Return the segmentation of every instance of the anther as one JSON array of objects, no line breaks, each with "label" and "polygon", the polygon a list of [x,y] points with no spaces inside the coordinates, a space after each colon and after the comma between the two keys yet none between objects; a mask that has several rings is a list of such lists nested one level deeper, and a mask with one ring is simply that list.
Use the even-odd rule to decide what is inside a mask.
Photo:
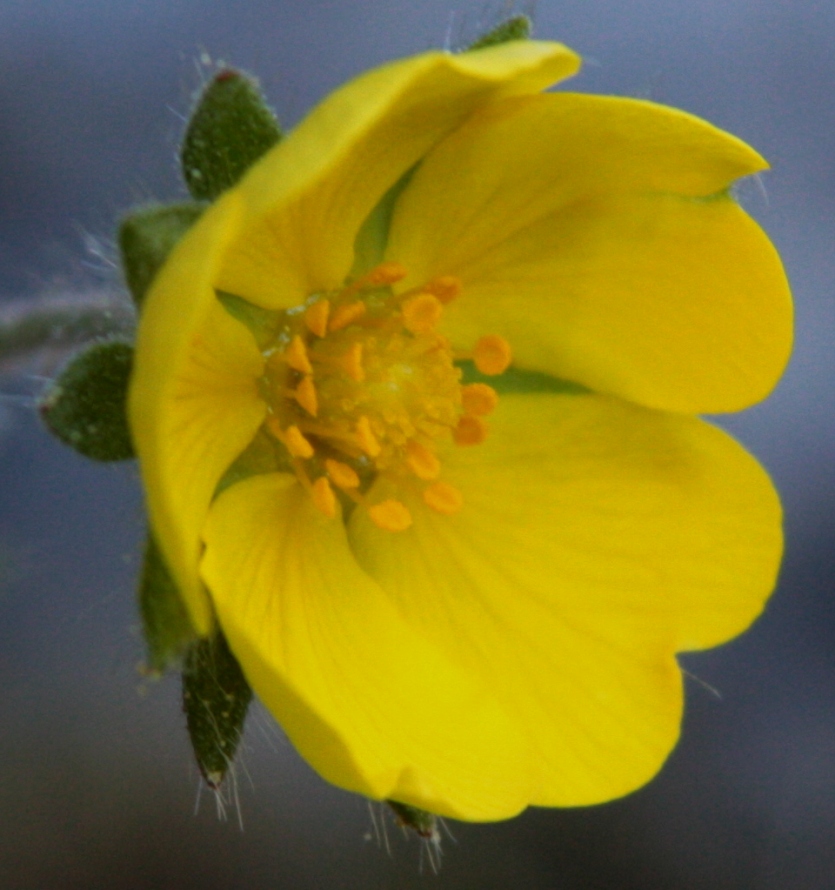
[{"label": "anther", "polygon": [[434,453],[416,440],[410,440],[406,447],[406,463],[415,475],[422,480],[428,481],[437,478],[441,468],[440,461]]},{"label": "anther", "polygon": [[363,382],[365,378],[365,374],[362,362],[363,352],[363,347],[361,342],[355,342],[346,354],[342,357],[341,366],[345,373],[353,380],[359,383]]},{"label": "anther", "polygon": [[445,275],[432,280],[422,289],[435,296],[441,303],[446,304],[458,297],[463,290],[463,286],[459,278],[449,275]]},{"label": "anther", "polygon": [[445,515],[452,515],[460,511],[463,505],[463,497],[457,489],[447,483],[439,481],[426,488],[423,492],[423,500],[428,506],[436,511]]},{"label": "anther", "polygon": [[473,358],[478,371],[488,375],[498,375],[502,373],[509,367],[512,358],[510,346],[507,341],[497,335],[488,335],[479,339],[473,351]]},{"label": "anther", "polygon": [[340,461],[332,459],[325,459],[325,467],[330,479],[337,487],[345,489],[351,489],[358,488],[360,484],[360,480],[358,474],[348,465]]},{"label": "anther", "polygon": [[461,389],[462,409],[465,414],[476,416],[485,416],[490,414],[495,408],[498,403],[498,395],[495,389],[486,384],[480,383],[464,385]]},{"label": "anther", "polygon": [[412,516],[406,506],[397,500],[389,499],[368,508],[368,515],[377,526],[383,530],[395,532],[404,530],[410,527],[412,523]]},{"label": "anther", "polygon": [[401,280],[406,276],[407,272],[403,265],[395,261],[388,261],[377,266],[359,280],[362,286],[380,286],[393,284]]},{"label": "anther", "polygon": [[[270,428],[282,442],[292,456],[307,459],[313,456],[314,452],[313,446],[304,436],[296,425],[291,425],[285,430],[276,430],[270,423]],[[275,425],[277,428],[277,421]]]},{"label": "anther", "polygon": [[403,322],[406,329],[415,334],[427,333],[433,330],[440,318],[443,310],[442,302],[431,293],[421,293],[406,301],[402,306]]},{"label": "anther", "polygon": [[312,373],[312,369],[305,344],[299,335],[296,335],[283,355],[283,358],[290,367],[302,373],[308,374]]},{"label": "anther", "polygon": [[314,417],[318,415],[318,398],[315,386],[311,376],[306,376],[300,381],[293,394],[295,399],[307,413]]},{"label": "anther", "polygon": [[359,300],[355,302],[341,305],[335,309],[331,316],[327,326],[328,331],[333,332],[343,329],[365,314],[366,308],[365,304]]},{"label": "anther", "polygon": [[453,439],[457,445],[465,446],[481,444],[487,437],[488,431],[487,424],[479,417],[469,415],[465,415],[460,418],[456,427],[453,431]]},{"label": "anther", "polygon": [[312,499],[316,507],[323,513],[330,518],[335,518],[337,514],[337,500],[329,481],[326,477],[322,476],[317,479],[310,488]]},{"label": "anther", "polygon": [[314,303],[307,308],[304,313],[304,322],[308,329],[315,335],[321,338],[325,337],[327,330],[328,320],[330,312],[330,302],[325,298]]},{"label": "anther", "polygon": [[369,420],[367,416],[362,415],[356,423],[355,430],[361,449],[370,457],[377,457],[381,452],[381,447],[376,437],[371,429]]}]

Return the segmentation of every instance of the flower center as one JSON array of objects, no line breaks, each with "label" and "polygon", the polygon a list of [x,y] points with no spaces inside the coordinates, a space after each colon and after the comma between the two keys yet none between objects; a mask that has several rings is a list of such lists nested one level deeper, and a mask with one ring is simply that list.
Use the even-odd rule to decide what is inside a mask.
[{"label": "flower center", "polygon": [[393,498],[373,504],[365,494],[379,474],[395,479],[399,485],[419,486],[424,503],[441,514],[454,514],[464,506],[460,491],[443,481],[438,446],[447,438],[462,446],[479,444],[488,436],[484,417],[494,409],[498,396],[493,388],[482,383],[463,385],[455,359],[472,358],[482,374],[501,374],[510,364],[510,347],[500,336],[483,336],[469,355],[457,354],[437,328],[445,305],[460,295],[461,283],[451,276],[440,277],[406,293],[395,295],[390,287],[407,274],[398,263],[384,263],[338,292],[313,295],[300,307],[287,313],[287,322],[265,351],[264,390],[269,407],[266,430],[286,448],[294,471],[321,511],[335,518],[340,504],[360,504],[379,527],[397,532],[410,526],[412,519],[406,505]]}]

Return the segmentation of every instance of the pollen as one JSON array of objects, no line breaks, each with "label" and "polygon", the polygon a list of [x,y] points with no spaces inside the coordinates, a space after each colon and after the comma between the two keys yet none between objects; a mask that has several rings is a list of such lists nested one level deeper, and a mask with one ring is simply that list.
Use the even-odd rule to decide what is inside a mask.
[{"label": "pollen", "polygon": [[306,309],[304,315],[304,322],[309,331],[320,338],[324,338],[327,334],[328,322],[330,311],[330,303],[326,298],[315,302]]},{"label": "pollen", "polygon": [[329,332],[333,333],[347,327],[366,313],[366,307],[364,303],[360,301],[356,302],[345,304],[336,308],[331,315],[327,327]]},{"label": "pollen", "polygon": [[308,374],[312,373],[313,369],[309,359],[307,349],[303,341],[299,335],[296,335],[283,355],[283,358],[290,367],[302,373]]},{"label": "pollen", "polygon": [[426,488],[423,492],[423,499],[426,504],[435,511],[445,515],[452,515],[460,511],[464,503],[462,494],[454,487],[445,482],[439,481]]},{"label": "pollen", "polygon": [[403,322],[406,329],[415,334],[427,333],[433,330],[440,319],[443,309],[441,301],[431,293],[420,293],[407,301],[402,305]]},{"label": "pollen", "polygon": [[292,425],[285,430],[276,432],[277,437],[281,440],[287,449],[291,456],[304,459],[308,459],[314,456],[315,451],[310,441],[303,435],[298,426]]},{"label": "pollen", "polygon": [[372,521],[381,529],[393,532],[404,531],[412,525],[412,517],[407,507],[399,501],[393,499],[389,499],[368,508],[368,514]]},{"label": "pollen", "polygon": [[473,353],[473,358],[478,371],[491,376],[502,374],[510,365],[512,358],[510,346],[505,339],[497,335],[488,335],[479,339],[475,346]]},{"label": "pollen", "polygon": [[462,403],[462,408],[465,414],[476,416],[485,416],[490,414],[498,404],[498,394],[491,386],[481,383],[474,383],[463,386],[461,391]]},{"label": "pollen", "polygon": [[[277,320],[274,341],[264,346],[265,368],[259,387],[269,407],[265,428],[272,438],[278,469],[293,472],[322,515],[336,519],[353,510],[365,511],[378,528],[391,532],[403,531],[413,523],[408,503],[448,517],[466,508],[463,493],[442,479],[446,442],[475,447],[489,436],[485,418],[497,407],[497,390],[483,382],[462,385],[463,369],[455,363],[460,359],[472,359],[483,374],[499,374],[511,364],[510,344],[498,335],[483,336],[470,352],[457,352],[443,332],[444,307],[463,293],[460,279],[443,275],[396,294],[393,287],[407,275],[401,264],[387,261],[336,290],[311,295],[302,308],[286,310]],[[368,498],[378,479],[384,481],[392,497],[375,504]]]},{"label": "pollen", "polygon": [[306,376],[299,383],[294,392],[294,397],[298,403],[302,406],[309,415],[316,417],[318,413],[318,399],[315,385],[311,376]]},{"label": "pollen", "polygon": [[311,496],[315,506],[323,513],[330,518],[334,518],[337,514],[338,502],[329,481],[326,477],[323,476],[316,479],[311,488]]},{"label": "pollen", "polygon": [[325,467],[329,477],[333,484],[342,489],[354,489],[360,486],[360,479],[355,470],[346,463],[332,459],[325,459]]},{"label": "pollen", "polygon": [[406,464],[419,479],[426,480],[435,479],[440,474],[441,466],[440,461],[435,453],[415,439],[406,444]]},{"label": "pollen", "polygon": [[480,444],[487,438],[488,430],[487,425],[481,418],[469,415],[464,415],[460,419],[456,427],[453,432],[453,439],[457,445],[468,446]]}]

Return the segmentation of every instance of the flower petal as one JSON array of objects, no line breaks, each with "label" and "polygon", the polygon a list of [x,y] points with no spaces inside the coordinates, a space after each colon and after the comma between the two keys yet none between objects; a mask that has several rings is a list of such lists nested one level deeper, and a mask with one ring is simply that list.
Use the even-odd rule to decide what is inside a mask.
[{"label": "flower petal", "polygon": [[781,549],[780,506],[769,479],[756,462],[728,436],[698,419],[654,412],[601,396],[518,395],[503,397],[492,418],[492,435],[478,448],[456,449],[445,457],[443,477],[463,493],[464,507],[456,516],[442,516],[422,507],[419,497],[397,491],[412,512],[413,527],[396,535],[380,531],[361,510],[352,517],[349,537],[360,564],[395,599],[409,622],[493,690],[528,736],[538,774],[532,804],[555,806],[589,804],[624,794],[645,782],[658,770],[677,738],[681,713],[681,683],[674,652],[717,644],[741,632],[757,616],[774,584]]},{"label": "flower petal", "polygon": [[788,288],[777,253],[761,230],[723,191],[734,178],[762,169],[766,162],[740,141],[687,114],[641,101],[565,94],[517,98],[482,110],[442,143],[422,163],[396,205],[387,254],[405,265],[411,275],[404,287],[447,273],[461,277],[465,294],[448,308],[445,328],[460,345],[469,346],[487,330],[511,341],[516,363],[656,408],[697,413],[736,410],[764,397],[775,384],[787,360],[791,344],[791,309]]},{"label": "flower petal", "polygon": [[344,524],[321,515],[296,479],[282,473],[251,478],[229,488],[213,503],[206,530],[206,550],[202,568],[223,630],[250,683],[305,758],[329,781],[376,799],[393,798],[441,814],[474,819],[498,819],[517,813],[531,794],[527,753],[518,731],[487,690],[406,625],[382,590],[359,568],[348,548]]},{"label": "flower petal", "polygon": [[202,218],[173,251],[146,299],[138,336],[129,407],[132,435],[141,464],[151,522],[169,567],[176,578],[198,632],[206,634],[211,624],[210,607],[198,578],[199,537],[208,506],[221,475],[252,438],[267,411],[255,384],[264,364],[250,333],[220,307],[211,284],[223,246],[233,232],[239,209],[233,195],[226,197]]},{"label": "flower petal", "polygon": [[293,132],[248,173],[239,187],[247,203],[247,219],[226,260],[218,286],[267,308],[288,308],[313,292],[339,287],[352,266],[354,242],[361,224],[387,190],[435,144],[477,108],[500,97],[535,92],[577,71],[579,57],[559,44],[522,41],[463,55],[431,52],[381,67],[360,77],[333,93]]}]

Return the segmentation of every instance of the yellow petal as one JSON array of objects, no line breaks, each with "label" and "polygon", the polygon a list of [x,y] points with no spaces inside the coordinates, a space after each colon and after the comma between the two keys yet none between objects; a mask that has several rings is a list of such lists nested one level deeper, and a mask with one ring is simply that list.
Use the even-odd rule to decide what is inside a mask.
[{"label": "yellow petal", "polygon": [[[408,621],[491,688],[527,734],[538,773],[532,804],[565,806],[594,803],[621,795],[646,782],[659,768],[677,739],[681,712],[681,683],[674,652],[717,644],[743,631],[760,611],[774,584],[781,551],[780,507],[770,481],[758,464],[728,436],[698,419],[658,413],[604,397],[531,395],[500,398],[487,442],[476,448],[451,450],[443,459],[444,477],[463,494],[463,508],[449,517],[423,507],[418,496],[394,489],[413,514],[413,527],[394,536],[380,531],[358,510],[351,519],[350,540],[360,563],[396,601]],[[382,485],[375,498],[392,494]]]},{"label": "yellow petal", "polygon": [[138,335],[129,406],[131,428],[142,471],[151,522],[164,555],[180,587],[197,630],[205,634],[211,625],[210,607],[198,578],[199,537],[209,504],[220,476],[250,441],[265,415],[265,406],[257,394],[256,383],[263,362],[250,333],[223,310],[215,297],[212,280],[221,252],[236,223],[238,206],[232,195],[211,209],[177,247],[157,278],[145,302]]},{"label": "yellow petal", "polygon": [[321,515],[293,476],[275,474],[250,478],[226,490],[212,506],[205,534],[206,549],[202,570],[224,632],[250,683],[302,754],[329,781],[372,798],[394,798],[440,814],[483,820],[507,817],[521,810],[531,793],[530,761],[520,734],[478,676],[471,678],[406,624],[385,594],[358,566],[348,548],[344,524]]},{"label": "yellow petal", "polygon": [[287,308],[313,292],[339,287],[352,265],[354,242],[361,224],[389,187],[445,135],[481,105],[505,96],[535,92],[577,71],[579,58],[559,43],[517,42],[470,54],[427,53],[378,68],[354,80],[328,97],[306,120],[247,174],[240,187],[247,204],[247,217],[223,267],[218,286],[268,308]]},{"label": "yellow petal", "polygon": [[404,264],[411,274],[402,287],[446,273],[461,278],[464,294],[447,308],[441,326],[464,348],[486,331],[508,339],[518,366],[552,374],[653,407],[684,412],[731,412],[763,398],[772,388],[787,361],[791,343],[791,307],[787,283],[777,254],[758,226],[728,197],[714,197],[736,177],[762,169],[766,162],[740,141],[687,114],[645,102],[589,96],[551,95],[514,99],[482,110],[426,158],[396,205],[387,255]]}]

